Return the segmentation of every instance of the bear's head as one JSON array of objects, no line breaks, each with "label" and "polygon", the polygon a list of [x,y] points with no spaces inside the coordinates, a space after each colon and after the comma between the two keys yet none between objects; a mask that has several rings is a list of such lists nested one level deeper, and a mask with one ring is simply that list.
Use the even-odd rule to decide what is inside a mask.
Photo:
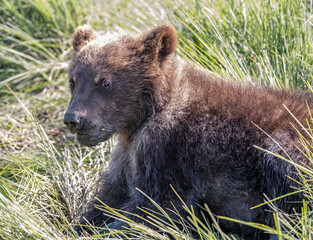
[{"label": "bear's head", "polygon": [[67,110],[64,117],[64,122],[72,132],[77,133],[78,140],[81,144],[91,146],[106,140],[116,133],[129,135],[136,130],[152,110],[153,95],[155,87],[158,83],[158,79],[162,79],[163,75],[162,71],[170,55],[175,51],[177,43],[177,34],[173,27],[167,25],[163,25],[155,28],[148,32],[140,36],[132,36],[129,34],[123,34],[109,33],[102,35],[97,34],[91,27],[87,26],[78,27],[73,36],[74,57],[69,68],[69,83],[72,96]]}]

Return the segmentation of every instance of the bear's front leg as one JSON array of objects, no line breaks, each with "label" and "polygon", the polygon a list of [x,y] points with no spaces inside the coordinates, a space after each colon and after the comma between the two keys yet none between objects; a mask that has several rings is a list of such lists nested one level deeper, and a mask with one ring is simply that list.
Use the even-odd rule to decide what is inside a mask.
[{"label": "bear's front leg", "polygon": [[97,189],[92,201],[87,205],[86,209],[84,209],[82,214],[79,219],[78,225],[74,227],[74,230],[80,235],[84,230],[88,232],[89,227],[87,226],[90,225],[100,227],[104,225],[104,223],[109,223],[114,221],[114,219],[110,218],[104,214],[102,205],[105,204],[110,207],[118,209],[127,201],[128,197],[128,188],[124,177],[120,175],[119,177],[113,176],[111,172],[107,171],[100,177],[97,183]]},{"label": "bear's front leg", "polygon": [[[172,190],[167,190],[167,195],[161,194],[156,196],[150,192],[151,193],[143,193],[143,191],[136,189],[131,191],[129,201],[125,202],[125,203],[121,209],[128,214],[125,216],[137,223],[142,224],[155,230],[159,230],[156,224],[150,225],[151,219],[155,219],[157,225],[157,222],[167,222],[168,224],[175,223],[177,228],[182,229],[182,226],[178,223],[181,218],[186,220],[188,215],[187,211],[183,207],[183,203],[175,194],[170,192]],[[196,214],[200,213],[199,205],[194,205],[193,208]],[[186,199],[184,199],[189,208],[192,204]],[[185,195],[189,195],[186,192]],[[158,208],[161,207],[161,209]]]}]

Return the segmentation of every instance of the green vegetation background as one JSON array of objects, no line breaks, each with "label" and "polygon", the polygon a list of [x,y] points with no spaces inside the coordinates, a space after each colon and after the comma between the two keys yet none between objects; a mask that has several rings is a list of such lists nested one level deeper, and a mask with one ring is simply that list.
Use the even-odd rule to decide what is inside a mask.
[{"label": "green vegetation background", "polygon": [[[77,215],[92,193],[92,184],[98,175],[98,170],[104,168],[113,144],[113,140],[91,149],[80,147],[75,140],[66,130],[62,122],[63,115],[69,100],[66,72],[71,54],[71,36],[77,25],[89,24],[98,31],[115,30],[121,28],[136,32],[140,32],[162,23],[171,23],[177,30],[180,38],[178,53],[187,60],[195,62],[229,81],[241,81],[247,84],[256,84],[274,88],[298,88],[311,90],[313,61],[312,40],[312,0],[175,0],[171,1],[133,0],[1,0],[0,5],[0,239],[74,239],[78,236],[67,231],[70,227],[70,223]],[[303,184],[307,197],[304,201],[302,214],[287,216],[279,212],[275,214],[276,224],[274,228],[258,225],[254,226],[288,239],[312,239],[312,216],[310,208],[312,201],[312,193],[310,183],[313,175],[311,169],[301,170],[308,177],[303,177]],[[221,232],[216,223],[208,229],[205,223],[200,223],[192,213],[192,209],[185,209],[191,213],[191,219],[184,222],[186,228],[184,232],[179,231],[175,223],[167,224],[156,220],[153,222],[166,232],[170,232],[179,239],[192,239],[188,229],[195,228],[203,239],[233,239],[232,235],[226,235]],[[169,238],[135,223],[133,233],[135,238],[164,239]],[[312,160],[311,139],[301,138],[307,150],[304,154]],[[122,217],[111,209],[105,209],[110,213]],[[308,132],[312,137],[310,125],[308,121]],[[150,219],[156,219],[158,215],[152,214]]]}]

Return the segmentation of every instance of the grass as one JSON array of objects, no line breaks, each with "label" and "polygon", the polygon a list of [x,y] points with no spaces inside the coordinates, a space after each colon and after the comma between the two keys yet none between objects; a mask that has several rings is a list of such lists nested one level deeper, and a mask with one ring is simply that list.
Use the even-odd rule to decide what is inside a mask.
[{"label": "grass", "polygon": [[[119,0],[115,1],[85,0],[1,0],[0,5],[0,201],[0,239],[75,239],[76,236],[67,231],[82,207],[92,194],[93,183],[101,169],[105,167],[113,145],[112,140],[94,148],[86,148],[79,146],[74,137],[67,132],[62,122],[63,114],[70,99],[66,81],[67,69],[71,53],[71,36],[76,26],[88,23],[98,30],[123,28],[132,31],[139,32],[158,24],[168,22],[175,26],[180,37],[178,53],[183,57],[205,67],[214,74],[222,76],[229,81],[241,81],[276,88],[312,88],[312,0],[244,0],[240,1],[230,0],[133,1]],[[275,213],[276,224],[274,228],[252,224],[286,239],[312,239],[312,219],[311,207],[313,200],[311,185],[313,174],[311,169],[299,169],[306,195],[301,213],[290,216],[280,212]],[[190,214],[190,220],[180,220],[185,226],[185,232],[179,231],[174,222],[170,224],[160,221],[159,214],[166,213],[159,207],[159,213],[149,213],[149,220],[167,232],[180,239],[192,239],[189,229],[196,229],[201,239],[234,239],[234,236],[224,234],[219,228],[214,215],[214,231],[204,223],[199,222],[190,209],[185,208]],[[131,231],[136,238],[163,239],[168,237],[131,221],[112,209],[104,208],[107,212],[130,223],[135,229]],[[303,154],[312,160],[312,129],[310,125],[296,127],[308,129],[308,136],[299,137],[306,150]]]}]

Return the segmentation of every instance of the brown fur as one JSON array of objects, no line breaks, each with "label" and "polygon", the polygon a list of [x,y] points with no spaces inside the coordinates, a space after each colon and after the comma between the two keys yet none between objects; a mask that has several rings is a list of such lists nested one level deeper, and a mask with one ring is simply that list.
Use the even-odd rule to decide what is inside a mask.
[{"label": "brown fur", "polygon": [[[288,154],[298,163],[310,164],[297,148],[298,136],[290,123],[297,123],[283,105],[293,113],[301,123],[305,124],[307,116],[307,103],[312,108],[312,96],[306,93],[274,90],[225,82],[182,60],[173,54],[177,43],[177,34],[171,26],[164,25],[151,30],[141,36],[119,35],[110,34],[89,38],[90,34],[78,29],[74,36],[74,47],[76,55],[71,64],[69,72],[72,96],[64,121],[72,131],[77,133],[78,140],[85,145],[94,145],[109,138],[115,133],[118,137],[118,142],[113,153],[109,168],[103,173],[97,193],[99,199],[110,206],[143,215],[137,207],[154,207],[136,188],[141,189],[165,209],[171,209],[173,202],[183,216],[182,205],[171,189],[170,184],[190,207],[192,204],[200,218],[200,207],[206,203],[214,214],[230,217],[246,221],[272,224],[272,215],[262,207],[251,210],[250,208],[263,202],[265,193],[271,199],[292,191],[300,186],[288,177],[297,178],[296,170],[290,164],[265,152],[258,150],[255,145],[282,155]],[[269,236],[259,231],[236,223],[220,221],[223,231],[241,234],[248,239],[265,239]],[[97,226],[112,221],[94,206],[100,202],[94,200],[81,218],[81,223],[89,222]],[[293,208],[299,208],[298,204],[289,202],[302,199],[300,195],[294,195],[275,202],[277,206],[290,214]]]}]

